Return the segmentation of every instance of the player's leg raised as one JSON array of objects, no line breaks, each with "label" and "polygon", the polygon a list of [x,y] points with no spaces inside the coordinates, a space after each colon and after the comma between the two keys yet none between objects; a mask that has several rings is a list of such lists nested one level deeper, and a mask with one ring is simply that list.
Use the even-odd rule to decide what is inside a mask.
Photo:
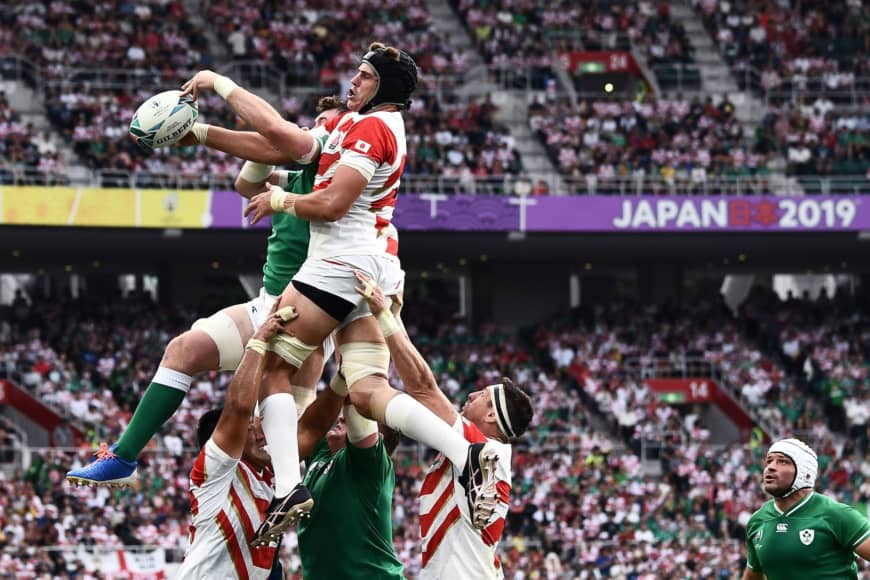
[{"label": "player's leg raised", "polygon": [[253,325],[248,312],[251,303],[231,306],[194,323],[191,329],[175,337],[169,342],[156,372],[137,407],[129,425],[115,445],[101,449],[92,462],[82,468],[70,471],[66,476],[69,481],[77,485],[127,485],[136,480],[137,456],[160,428],[178,410],[196,374],[213,370],[234,370],[241,360],[245,343],[252,335]]}]

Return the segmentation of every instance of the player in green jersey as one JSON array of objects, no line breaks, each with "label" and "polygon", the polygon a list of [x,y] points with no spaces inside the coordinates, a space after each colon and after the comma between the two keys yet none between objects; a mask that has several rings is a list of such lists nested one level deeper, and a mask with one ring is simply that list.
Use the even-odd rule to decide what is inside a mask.
[{"label": "player in green jersey", "polygon": [[[127,485],[136,479],[137,456],[165,421],[171,417],[181,404],[196,374],[213,370],[235,370],[243,355],[244,345],[306,258],[309,239],[308,223],[281,213],[273,218],[273,230],[268,240],[267,255],[260,295],[247,303],[230,306],[207,318],[197,321],[191,329],[172,339],[167,346],[159,367],[137,408],[129,425],[116,444],[110,448],[104,444],[93,462],[67,473],[67,480],[78,485]],[[202,144],[250,161],[243,167],[236,185],[242,195],[249,197],[264,190],[269,183],[279,183],[289,191],[304,194],[312,190],[317,168],[316,159],[297,172],[274,172],[271,164],[280,163],[285,156],[255,132],[234,131],[219,127],[197,124],[181,144]],[[323,351],[318,351],[294,379],[299,415],[314,398],[314,388],[323,368]],[[325,97],[318,103],[315,127],[323,125],[346,110],[343,102],[335,97]]]},{"label": "player in green jersey", "polygon": [[817,453],[799,439],[790,438],[778,441],[771,446],[767,454],[763,474],[763,490],[773,497],[749,519],[746,532],[747,565],[743,580],[858,579],[855,554],[870,561],[870,522],[856,510],[814,490],[818,467]]},{"label": "player in green jersey", "polygon": [[[403,568],[394,551],[392,540],[392,500],[395,484],[395,476],[391,455],[399,440],[398,433],[362,417],[350,404],[344,406],[342,418],[317,445],[308,458],[308,469],[303,481],[313,496],[314,506],[309,519],[299,521],[298,539],[303,579],[388,580],[403,580]],[[345,392],[347,387],[339,374],[330,385],[337,392]]]}]

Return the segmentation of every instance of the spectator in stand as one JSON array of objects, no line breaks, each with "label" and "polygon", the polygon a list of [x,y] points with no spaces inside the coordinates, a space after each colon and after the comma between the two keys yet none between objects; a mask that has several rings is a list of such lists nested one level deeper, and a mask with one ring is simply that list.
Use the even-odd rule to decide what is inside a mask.
[{"label": "spectator in stand", "polygon": [[763,188],[767,169],[768,156],[759,149],[750,150],[741,145],[742,126],[735,116],[733,104],[724,96],[717,105],[710,97],[704,102],[697,98],[690,101],[678,99],[643,102],[582,101],[575,107],[567,103],[534,101],[529,108],[529,122],[533,132],[544,144],[553,162],[579,191],[616,193],[651,192],[671,193],[695,191],[703,192],[729,192],[737,187],[732,177],[756,178],[756,185]]}]

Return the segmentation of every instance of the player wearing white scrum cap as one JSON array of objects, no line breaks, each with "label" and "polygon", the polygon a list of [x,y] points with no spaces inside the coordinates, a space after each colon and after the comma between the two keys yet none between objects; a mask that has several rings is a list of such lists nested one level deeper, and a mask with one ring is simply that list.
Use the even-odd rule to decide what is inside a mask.
[{"label": "player wearing white scrum cap", "polygon": [[764,491],[775,497],[782,498],[787,497],[802,489],[814,488],[818,470],[818,459],[816,453],[801,440],[793,438],[776,441],[768,451],[768,458],[773,454],[780,454],[791,460],[795,467],[795,474],[790,486],[787,490],[783,491],[781,482],[773,473],[764,475]]},{"label": "player wearing white scrum cap", "polygon": [[747,567],[743,575],[744,580],[812,578],[839,578],[858,579],[858,572],[854,554],[870,561],[870,524],[865,517],[852,508],[814,490],[818,471],[818,458],[814,450],[801,440],[794,438],[778,440],[771,445],[765,458],[762,488],[772,498],[750,518],[746,529]]}]

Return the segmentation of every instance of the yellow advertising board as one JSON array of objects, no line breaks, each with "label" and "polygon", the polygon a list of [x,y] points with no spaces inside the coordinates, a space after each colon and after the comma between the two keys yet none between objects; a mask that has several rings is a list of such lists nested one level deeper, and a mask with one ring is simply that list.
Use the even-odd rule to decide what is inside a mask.
[{"label": "yellow advertising board", "polygon": [[211,193],[207,190],[139,190],[106,188],[68,187],[3,186],[0,190],[0,223],[8,225],[73,226],[88,227],[198,228],[208,227],[210,223],[210,211]]}]

